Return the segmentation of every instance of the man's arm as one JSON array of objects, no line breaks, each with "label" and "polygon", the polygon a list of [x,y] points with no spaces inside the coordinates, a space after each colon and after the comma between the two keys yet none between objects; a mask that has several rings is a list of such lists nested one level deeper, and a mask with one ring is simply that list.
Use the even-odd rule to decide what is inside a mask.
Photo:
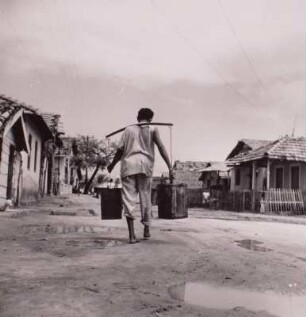
[{"label": "man's arm", "polygon": [[116,152],[112,162],[107,166],[107,169],[110,174],[111,172],[115,166],[121,159],[123,155],[123,149],[118,149]]},{"label": "man's arm", "polygon": [[154,142],[157,146],[160,154],[168,167],[169,171],[169,176],[171,181],[174,177],[174,174],[170,161],[167,151],[161,139],[158,129],[156,129],[158,128],[154,129],[153,140]]}]

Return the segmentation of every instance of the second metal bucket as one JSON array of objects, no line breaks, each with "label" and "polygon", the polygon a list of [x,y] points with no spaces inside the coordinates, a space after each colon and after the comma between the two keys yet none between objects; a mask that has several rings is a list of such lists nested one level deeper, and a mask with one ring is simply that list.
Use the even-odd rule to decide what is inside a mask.
[{"label": "second metal bucket", "polygon": [[187,200],[187,184],[159,184],[157,188],[158,204],[158,218],[171,219],[186,218],[188,217]]}]

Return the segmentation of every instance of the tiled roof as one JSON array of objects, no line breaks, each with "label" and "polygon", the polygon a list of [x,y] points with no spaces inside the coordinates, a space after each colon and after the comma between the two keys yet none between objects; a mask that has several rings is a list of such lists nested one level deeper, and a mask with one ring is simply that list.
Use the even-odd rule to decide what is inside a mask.
[{"label": "tiled roof", "polygon": [[30,106],[25,105],[25,104],[20,102],[17,100],[8,97],[3,95],[0,95],[0,130],[4,127],[6,123],[11,117],[12,116],[22,108],[28,111],[35,113],[37,112],[37,110]]},{"label": "tiled roof", "polygon": [[192,171],[194,170],[198,171],[208,166],[211,162],[195,161],[184,161],[184,162],[177,160],[174,164],[174,168],[175,170],[188,171]]},{"label": "tiled roof", "polygon": [[248,145],[252,150],[254,150],[258,148],[266,145],[270,143],[272,141],[264,140],[248,139],[242,139],[241,141]]},{"label": "tiled roof", "polygon": [[277,159],[281,160],[296,161],[301,161],[306,162],[306,137],[300,137],[296,138],[287,136],[282,138],[275,141],[271,142],[266,145],[254,150],[249,151],[245,153],[238,154],[238,155],[228,160],[230,164],[232,163],[234,164],[257,160],[264,158]]},{"label": "tiled roof", "polygon": [[49,128],[46,123],[43,119],[38,109],[35,108],[19,101],[11,98],[4,95],[0,95],[0,131],[4,128],[8,120],[15,115],[18,111],[22,109],[25,115],[29,115],[28,114],[32,115],[36,117],[42,129],[44,129],[45,137],[52,137],[52,135]]},{"label": "tiled roof", "polygon": [[265,140],[247,139],[243,139],[239,140],[235,147],[232,150],[227,157],[227,159],[233,158],[235,156],[241,153],[247,152],[251,150],[254,150],[258,148],[266,145],[272,141],[270,140]]},{"label": "tiled roof", "polygon": [[56,133],[65,134],[63,124],[61,120],[61,116],[57,114],[51,113],[42,113],[41,115],[48,126],[53,133],[58,132]]}]

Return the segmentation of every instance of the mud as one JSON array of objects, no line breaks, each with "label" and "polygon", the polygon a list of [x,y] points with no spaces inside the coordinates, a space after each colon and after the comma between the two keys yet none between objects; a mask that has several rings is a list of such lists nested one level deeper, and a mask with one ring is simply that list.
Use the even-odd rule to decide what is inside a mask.
[{"label": "mud", "polygon": [[[97,217],[83,217],[91,209],[98,214],[100,206],[97,199],[83,195],[64,198],[48,197],[29,213],[23,213],[22,217],[10,218],[10,213],[0,216],[0,317],[81,317],[85,316],[94,317],[112,316],[121,317],[173,317],[183,316],[238,317],[266,317],[276,315],[268,310],[261,311],[242,302],[226,307],[220,305],[212,307],[204,298],[200,298],[201,306],[182,299],[191,282],[199,282],[217,287],[221,295],[225,288],[230,296],[237,289],[243,293],[256,296],[265,293],[282,294],[286,297],[305,296],[305,283],[304,279],[305,265],[305,227],[301,225],[244,221],[228,221],[195,217],[204,211],[191,210],[189,218],[176,220],[157,219],[157,209],[153,210],[154,217],[151,231],[152,239],[133,245],[129,244],[125,219],[105,221]],[[236,244],[244,240],[255,240],[263,243],[242,242],[247,245],[272,248],[271,252],[256,252]],[[49,215],[50,210],[65,210],[77,210],[76,216],[70,217]],[[141,240],[144,228],[140,223],[139,212],[135,224],[136,234]],[[182,298],[173,296],[168,289],[181,285]],[[202,290],[197,293],[203,294]]]}]

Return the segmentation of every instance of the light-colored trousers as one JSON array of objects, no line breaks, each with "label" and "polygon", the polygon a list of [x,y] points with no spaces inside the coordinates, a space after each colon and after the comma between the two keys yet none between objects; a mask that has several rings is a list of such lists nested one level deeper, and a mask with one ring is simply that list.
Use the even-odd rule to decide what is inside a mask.
[{"label": "light-colored trousers", "polygon": [[144,174],[135,174],[122,178],[122,198],[123,204],[124,216],[130,218],[135,219],[135,215],[134,211],[137,200],[139,194],[140,201],[141,215],[141,223],[144,225],[150,226],[151,220],[151,177],[148,177]]}]

